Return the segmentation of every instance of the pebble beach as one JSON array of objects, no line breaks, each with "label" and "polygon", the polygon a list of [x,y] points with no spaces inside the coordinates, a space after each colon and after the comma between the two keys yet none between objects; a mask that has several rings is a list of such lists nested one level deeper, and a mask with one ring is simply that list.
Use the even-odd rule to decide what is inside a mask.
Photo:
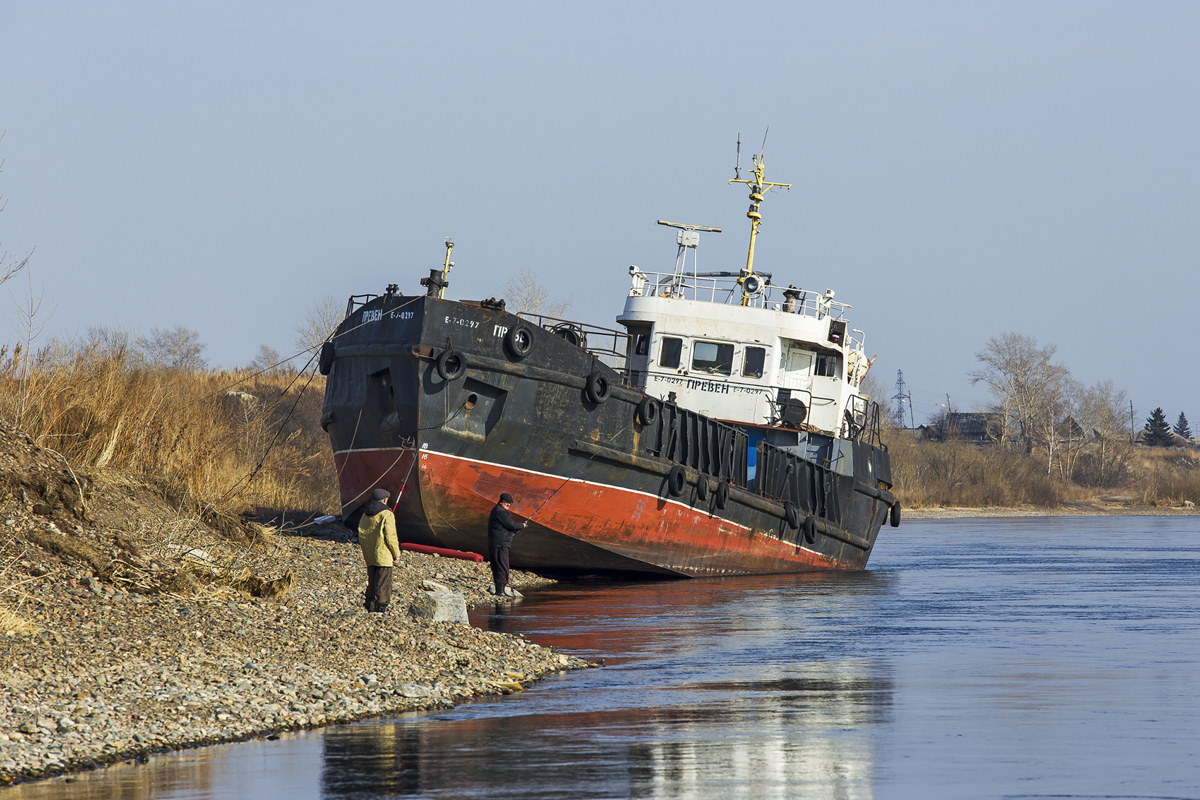
[{"label": "pebble beach", "polygon": [[[293,573],[290,589],[280,598],[258,598],[239,593],[184,597],[167,592],[139,594],[99,580],[82,569],[45,569],[44,578],[30,583],[21,612],[37,626],[34,631],[0,637],[0,786],[148,756],[154,752],[231,741],[421,709],[446,708],[474,697],[515,692],[548,674],[587,667],[585,662],[520,638],[455,623],[414,619],[405,612],[409,601],[430,580],[461,593],[466,603],[505,602],[487,595],[491,577],[486,564],[406,552],[396,566],[393,602],[385,614],[367,614],[360,606],[365,573],[357,544],[337,523],[275,538],[275,557]],[[512,585],[520,591],[549,582],[532,574],[515,572]],[[30,572],[43,572],[43,565],[29,563]]]}]

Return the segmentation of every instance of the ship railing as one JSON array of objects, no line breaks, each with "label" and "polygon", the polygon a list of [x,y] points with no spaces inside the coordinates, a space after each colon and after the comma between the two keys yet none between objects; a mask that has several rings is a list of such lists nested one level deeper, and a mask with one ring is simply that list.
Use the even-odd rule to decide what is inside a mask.
[{"label": "ship railing", "polygon": [[[633,285],[630,296],[659,296],[725,304],[740,303],[743,293],[738,281],[740,272],[698,273],[671,272],[673,273],[647,272],[638,269],[633,273]],[[765,285],[761,293],[751,296],[749,306],[822,319],[826,317],[841,319],[850,305],[836,301],[822,293],[791,287],[781,288],[770,283],[770,273],[755,273],[764,277]],[[785,292],[790,296],[779,299],[776,294]]]},{"label": "ship railing", "polygon": [[851,329],[851,334],[848,338],[848,348],[854,350],[865,351],[865,341],[866,335],[864,331],[857,329]]},{"label": "ship railing", "polygon": [[629,333],[585,323],[529,312],[519,312],[518,316],[529,321],[590,353],[601,362],[623,375],[628,384],[628,357]]},{"label": "ship railing", "polygon": [[[822,430],[812,425],[810,421],[816,407],[826,408],[838,405],[838,398],[815,394],[809,389],[786,388],[780,387],[775,390],[775,395],[769,399],[774,424],[781,424],[801,430]],[[789,400],[796,400],[804,405],[805,412],[803,420],[796,420],[787,418],[788,404]]]},{"label": "ship railing", "polygon": [[345,318],[349,317],[356,311],[381,295],[375,294],[362,294],[358,295],[351,295],[347,303]]},{"label": "ship railing", "polygon": [[748,433],[741,428],[714,420],[671,402],[664,402],[658,418],[643,430],[642,442],[646,452],[707,474],[720,481],[727,480],[741,488],[747,488],[749,441]]},{"label": "ship railing", "polygon": [[861,441],[886,451],[881,439],[881,423],[882,415],[878,403],[862,396],[852,394],[843,415],[843,426],[842,435],[846,438],[857,441]]},{"label": "ship railing", "polygon": [[800,514],[819,517],[840,525],[842,514],[842,499],[851,497],[854,477],[840,475],[832,466],[815,463],[803,457],[761,441],[757,443],[755,489],[760,496],[779,502],[795,504]]}]

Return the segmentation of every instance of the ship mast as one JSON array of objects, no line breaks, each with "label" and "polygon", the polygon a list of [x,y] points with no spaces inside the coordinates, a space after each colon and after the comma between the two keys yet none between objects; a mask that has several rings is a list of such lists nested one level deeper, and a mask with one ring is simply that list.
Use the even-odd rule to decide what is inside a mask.
[{"label": "ship mast", "polygon": [[436,269],[430,270],[429,278],[422,278],[419,283],[425,287],[427,296],[444,299],[445,291],[448,286],[448,274],[455,264],[450,259],[454,243],[450,237],[445,237],[445,244],[446,252],[442,269]]},{"label": "ship mast", "polygon": [[445,237],[445,244],[446,252],[442,272],[442,283],[439,293],[439,299],[444,299],[445,290],[448,285],[448,275],[454,264],[450,260],[451,255],[454,244],[450,237]]},{"label": "ship mast", "polygon": [[790,192],[791,184],[764,181],[765,161],[761,152],[756,156],[751,155],[754,168],[750,171],[754,179],[731,179],[728,183],[744,183],[750,188],[749,198],[751,202],[747,215],[752,221],[751,232],[746,266],[742,271],[742,275],[737,281],[743,288],[742,306],[748,305],[751,296],[757,293],[762,284],[754,275],[753,266],[755,243],[762,217],[759,208],[764,198],[765,190],[777,187],[784,187]]}]

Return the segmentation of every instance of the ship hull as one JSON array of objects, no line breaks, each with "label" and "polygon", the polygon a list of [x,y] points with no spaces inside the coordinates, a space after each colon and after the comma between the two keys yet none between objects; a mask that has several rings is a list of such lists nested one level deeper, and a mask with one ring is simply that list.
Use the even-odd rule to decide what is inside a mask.
[{"label": "ship hull", "polygon": [[[887,491],[886,452],[856,442],[850,473],[757,445],[758,463],[772,472],[748,475],[749,442],[744,431],[657,400],[654,419],[645,419],[645,394],[621,384],[621,376],[569,342],[530,326],[531,350],[516,355],[505,335],[522,321],[500,310],[428,298],[378,298],[344,322],[332,351],[323,420],[333,443],[344,511],[354,510],[379,486],[391,491],[402,540],[486,554],[487,516],[503,491],[514,496],[513,515],[531,522],[513,541],[511,565],[547,574],[635,572],[661,576],[700,577],[864,568],[893,499]],[[597,401],[597,374],[608,387]]]}]

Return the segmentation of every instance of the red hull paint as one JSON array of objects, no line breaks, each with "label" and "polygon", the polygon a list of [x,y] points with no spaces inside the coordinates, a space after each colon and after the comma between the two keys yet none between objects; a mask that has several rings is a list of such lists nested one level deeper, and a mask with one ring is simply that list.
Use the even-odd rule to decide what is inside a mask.
[{"label": "red hull paint", "polygon": [[[528,529],[517,536],[511,554],[513,566],[577,569],[634,569],[651,564],[656,572],[685,576],[780,573],[844,568],[829,557],[782,541],[764,531],[748,529],[679,502],[615,486],[597,484],[421,450],[417,469],[413,470],[397,508],[402,538],[478,552],[485,552],[487,518],[501,492],[509,492],[517,499],[512,510],[517,518],[533,518]],[[370,450],[336,454],[344,503],[368,495],[371,488],[381,485],[396,493],[409,472],[413,450]]]}]

